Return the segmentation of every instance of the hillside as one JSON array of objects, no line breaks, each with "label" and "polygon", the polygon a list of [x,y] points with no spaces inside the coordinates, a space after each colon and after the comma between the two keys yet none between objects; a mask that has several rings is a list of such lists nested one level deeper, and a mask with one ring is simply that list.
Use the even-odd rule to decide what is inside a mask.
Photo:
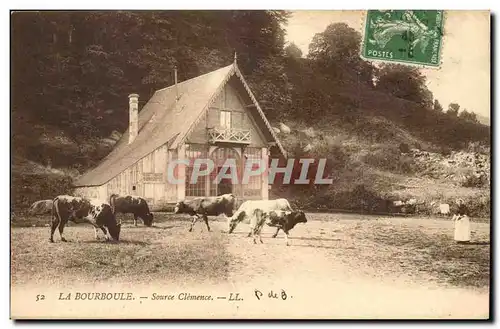
[{"label": "hillside", "polygon": [[[324,157],[335,161],[327,176],[333,179],[333,184],[326,187],[319,186],[299,187],[292,191],[278,187],[274,189],[275,196],[283,195],[294,200],[301,207],[313,209],[336,209],[366,212],[417,212],[421,214],[435,213],[439,203],[454,203],[457,198],[463,198],[471,207],[477,216],[489,217],[490,201],[490,160],[489,149],[472,143],[467,150],[451,151],[445,154],[436,151],[439,147],[425,142],[387,119],[378,117],[372,117],[363,122],[367,129],[360,134],[356,129],[350,129],[340,124],[310,126],[294,122],[286,122],[285,126],[289,127],[292,132],[286,133],[278,128],[281,124],[275,127],[286,148],[303,157],[319,159]],[[400,200],[404,202],[416,198],[418,209],[394,209],[392,202]]]},{"label": "hillside", "polygon": [[[387,210],[391,200],[415,198],[426,203],[450,201],[461,196],[478,205],[477,214],[489,216],[489,175],[476,177],[474,171],[467,172],[468,163],[458,166],[437,165],[464,155],[489,164],[490,127],[477,121],[479,117],[459,115],[459,104],[440,104],[426,87],[426,77],[415,67],[389,64],[376,66],[359,58],[360,34],[343,23],[333,23],[312,39],[309,55],[305,59],[293,44],[285,47],[283,26],[289,13],[281,11],[214,11],[198,13],[189,11],[150,12],[68,12],[50,15],[41,12],[17,13],[12,16],[12,86],[11,131],[12,207],[22,210],[35,200],[69,192],[72,179],[97,164],[111,149],[128,124],[128,93],[139,93],[140,109],[156,90],[173,84],[173,67],[177,68],[180,82],[232,63],[236,51],[238,64],[266,115],[277,129],[282,122],[292,128],[292,134],[280,133],[286,148],[293,157],[305,156],[328,159],[329,175],[335,179],[332,186],[274,186],[273,195],[285,196],[304,206],[348,209],[365,212]],[[456,171],[456,177],[445,176]],[[451,107],[457,111],[442,110]]]},{"label": "hillside", "polygon": [[[439,152],[442,148],[416,136],[399,124],[380,116],[356,117],[356,124],[346,124],[341,118],[320,124],[309,125],[296,121],[272,122],[286,149],[294,156],[311,157],[317,159],[325,157],[334,162],[329,175],[335,182],[329,187],[291,188],[274,187],[272,193],[277,196],[285,196],[302,207],[313,209],[341,209],[368,212],[386,212],[399,211],[390,207],[391,201],[416,199],[422,204],[418,213],[432,213],[432,203],[451,203],[459,197],[473,203],[477,213],[485,217],[489,216],[490,194],[490,166],[489,149],[471,143],[468,150],[454,151],[443,154]],[[35,130],[18,129],[13,144],[12,172],[13,182],[13,206],[17,209],[26,208],[32,201],[52,197],[57,194],[70,193],[72,180],[96,163],[110,151],[121,134],[114,132],[110,137],[83,142],[70,139],[59,127],[34,124],[34,128],[43,131],[38,140],[29,139],[23,132]],[[36,148],[45,150],[46,160],[39,159],[39,152],[28,153]],[[283,124],[291,129],[290,134],[278,128]],[[30,140],[29,144],[20,145],[19,140]]]}]

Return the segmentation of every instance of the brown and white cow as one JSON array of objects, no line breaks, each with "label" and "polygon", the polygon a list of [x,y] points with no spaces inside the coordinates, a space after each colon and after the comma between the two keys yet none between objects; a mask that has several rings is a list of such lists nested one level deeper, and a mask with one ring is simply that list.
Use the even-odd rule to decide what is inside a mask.
[{"label": "brown and white cow", "polygon": [[201,216],[206,224],[208,231],[210,231],[210,227],[208,223],[208,216],[217,216],[223,214],[227,217],[231,217],[235,208],[236,200],[235,196],[232,194],[225,194],[217,197],[202,197],[187,201],[181,201],[176,204],[174,212],[177,214],[186,213],[194,217],[189,230],[191,232],[195,223]]},{"label": "brown and white cow", "polygon": [[33,203],[30,207],[28,211],[29,215],[39,215],[50,214],[52,210],[53,203],[53,199],[48,199],[46,200],[40,200]]},{"label": "brown and white cow", "polygon": [[121,228],[121,223],[117,222],[110,205],[103,201],[96,199],[76,197],[65,195],[59,195],[53,201],[50,242],[54,242],[53,236],[56,228],[59,228],[60,237],[63,242],[67,241],[63,236],[63,230],[69,219],[78,224],[77,220],[82,220],[93,225],[96,239],[98,240],[98,228],[102,230],[107,240],[113,239],[118,242]]},{"label": "brown and white cow", "polygon": [[261,243],[263,243],[261,236],[261,233],[264,223],[272,227],[276,227],[277,229],[276,233],[271,237],[275,238],[276,237],[280,229],[284,231],[286,244],[288,246],[289,244],[288,239],[290,230],[294,228],[299,223],[306,223],[307,220],[304,212],[300,211],[272,211],[266,212],[261,209],[255,209],[254,213],[251,219],[251,230],[248,236],[252,236],[255,244],[257,235]]},{"label": "brown and white cow", "polygon": [[[248,200],[242,203],[238,209],[231,218],[228,219],[228,233],[231,234],[239,223],[243,222],[248,224],[253,216],[254,218],[255,211],[258,209],[262,210],[264,213],[268,213],[271,211],[276,211],[280,210],[285,211],[291,211],[293,210],[288,200],[284,198],[278,198],[280,199],[268,200]],[[278,230],[275,235],[276,237]]]},{"label": "brown and white cow", "polygon": [[134,217],[134,225],[137,226],[137,219],[141,218],[143,222],[146,226],[152,226],[153,222],[153,215],[150,211],[147,202],[143,198],[135,196],[120,196],[117,194],[112,194],[110,197],[109,203],[115,216],[118,213],[126,214],[131,213]]}]

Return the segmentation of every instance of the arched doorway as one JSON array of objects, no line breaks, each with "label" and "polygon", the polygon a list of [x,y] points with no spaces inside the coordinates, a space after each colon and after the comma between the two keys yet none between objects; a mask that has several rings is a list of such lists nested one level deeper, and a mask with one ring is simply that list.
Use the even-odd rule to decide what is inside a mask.
[{"label": "arched doorway", "polygon": [[[209,154],[210,157],[214,163],[214,169],[211,173],[209,182],[210,196],[218,196],[224,194],[232,193],[239,196],[240,192],[240,183],[239,183],[241,163],[241,148],[237,147],[211,147]],[[221,171],[226,174],[227,178],[223,178],[219,181],[217,180],[217,176]],[[230,176],[236,178],[234,181]]]}]

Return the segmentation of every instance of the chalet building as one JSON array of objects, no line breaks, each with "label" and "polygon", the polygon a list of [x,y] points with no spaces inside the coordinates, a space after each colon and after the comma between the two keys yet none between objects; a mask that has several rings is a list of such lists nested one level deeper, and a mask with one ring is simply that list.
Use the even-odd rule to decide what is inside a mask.
[{"label": "chalet building", "polygon": [[[268,199],[268,177],[266,172],[258,176],[252,176],[247,184],[231,181],[214,182],[214,178],[228,158],[234,159],[234,164],[241,170],[244,165],[244,159],[263,159],[267,164],[271,148],[281,155],[286,154],[239,69],[235,60],[233,64],[189,80],[177,83],[172,86],[156,91],[140,112],[138,108],[138,94],[129,94],[129,127],[110,153],[99,165],[82,175],[74,184],[75,195],[107,199],[112,193],[141,196],[147,200],[152,210],[159,210],[179,200],[202,196],[214,196],[226,193],[233,193],[240,199]],[[196,183],[192,184],[189,179],[195,158],[212,159],[216,167],[210,176],[200,177]],[[167,176],[168,164],[175,159],[182,160],[188,158],[190,165],[177,165],[176,178],[184,184],[169,183]]]}]

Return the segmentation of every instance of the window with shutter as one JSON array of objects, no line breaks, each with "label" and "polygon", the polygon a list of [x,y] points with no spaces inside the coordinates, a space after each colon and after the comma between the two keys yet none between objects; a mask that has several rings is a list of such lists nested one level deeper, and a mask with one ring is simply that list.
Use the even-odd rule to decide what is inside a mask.
[{"label": "window with shutter", "polygon": [[230,129],[231,127],[231,112],[229,111],[220,111],[220,127],[226,129]]}]

